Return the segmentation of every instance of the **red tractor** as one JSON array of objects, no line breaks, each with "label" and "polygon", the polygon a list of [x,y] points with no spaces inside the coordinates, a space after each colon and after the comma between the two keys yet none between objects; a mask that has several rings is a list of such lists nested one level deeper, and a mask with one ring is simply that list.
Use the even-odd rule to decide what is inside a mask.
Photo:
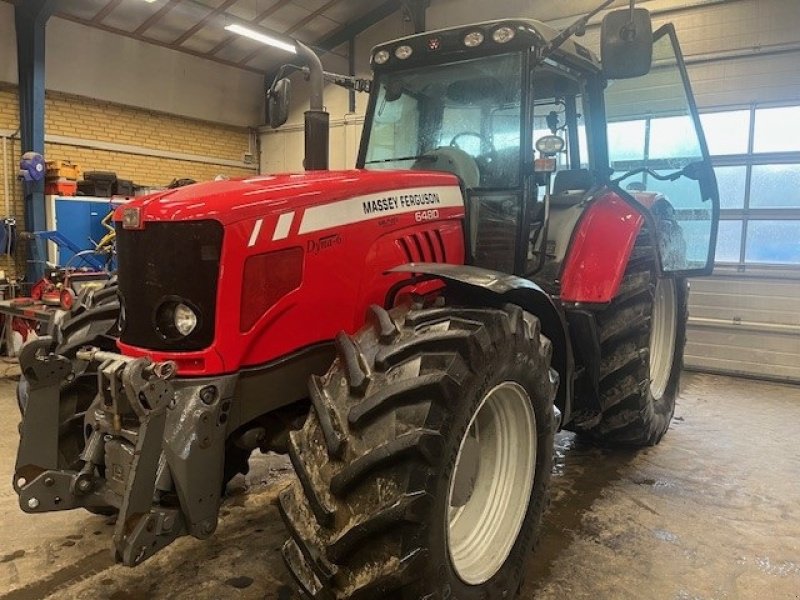
[{"label": "red tractor", "polygon": [[[657,444],[669,427],[678,391],[686,326],[687,276],[709,273],[719,212],[715,178],[672,26],[652,32],[646,10],[626,9],[604,17],[602,61],[569,38],[584,27],[590,14],[560,34],[535,20],[511,19],[424,33],[379,45],[372,52],[374,77],[356,170],[327,171],[327,115],[322,108],[323,71],[313,52],[298,44],[312,83],[311,110],[306,113],[306,172],[193,185],[135,200],[117,211],[118,283],[80,299],[55,339],[42,339],[24,347],[19,395],[23,418],[14,485],[26,513],[81,508],[117,516],[113,545],[117,561],[135,566],[183,534],[207,539],[216,530],[223,489],[256,449],[288,453],[298,476],[279,501],[290,536],[282,552],[303,593],[315,598],[511,598],[517,593],[526,558],[534,547],[547,501],[555,432],[564,427],[602,443],[642,446]],[[666,118],[649,128],[649,154],[637,156],[623,115],[652,113]],[[283,80],[270,95],[272,120],[285,122],[288,84]]]}]

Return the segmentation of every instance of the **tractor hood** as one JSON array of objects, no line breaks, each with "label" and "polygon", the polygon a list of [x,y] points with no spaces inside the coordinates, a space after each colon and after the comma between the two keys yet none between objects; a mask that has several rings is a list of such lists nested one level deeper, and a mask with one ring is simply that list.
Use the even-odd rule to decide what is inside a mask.
[{"label": "tractor hood", "polygon": [[[242,179],[201,183],[137,198],[123,207],[140,207],[142,221],[183,221],[212,219],[227,224],[318,204],[324,204],[356,196],[379,193],[386,190],[435,186],[458,186],[458,178],[448,173],[413,171],[348,170],[344,171],[319,171],[295,174],[266,175]],[[115,221],[121,221],[123,206],[115,214]]]}]

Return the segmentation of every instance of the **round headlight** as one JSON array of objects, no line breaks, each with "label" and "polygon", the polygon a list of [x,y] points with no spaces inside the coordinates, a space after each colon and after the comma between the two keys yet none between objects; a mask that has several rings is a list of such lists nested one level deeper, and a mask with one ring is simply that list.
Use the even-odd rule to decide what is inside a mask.
[{"label": "round headlight", "polygon": [[547,135],[538,139],[535,144],[536,150],[545,155],[553,155],[562,151],[565,146],[565,141],[560,137],[556,135]]},{"label": "round headlight", "polygon": [[412,55],[413,51],[412,47],[407,45],[404,45],[397,47],[394,54],[399,60],[404,60],[408,58]]},{"label": "round headlight", "polygon": [[463,41],[465,46],[472,48],[476,47],[483,43],[484,39],[484,34],[480,31],[474,31],[466,34]]},{"label": "round headlight", "polygon": [[173,320],[175,328],[182,336],[187,336],[194,330],[197,325],[197,316],[190,307],[182,303],[178,303],[175,307],[173,316]]},{"label": "round headlight", "polygon": [[390,57],[390,53],[386,49],[380,50],[375,53],[373,57],[374,62],[379,65],[383,65],[388,61]]},{"label": "round headlight", "polygon": [[515,31],[513,28],[506,26],[498,28],[494,31],[492,36],[493,40],[497,43],[503,44],[508,42],[512,40],[515,36]]}]

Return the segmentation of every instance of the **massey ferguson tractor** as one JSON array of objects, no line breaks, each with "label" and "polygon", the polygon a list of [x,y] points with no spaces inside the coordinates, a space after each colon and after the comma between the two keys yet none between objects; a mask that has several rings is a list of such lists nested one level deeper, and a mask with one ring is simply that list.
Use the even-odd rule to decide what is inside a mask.
[{"label": "massey ferguson tractor", "polygon": [[[279,498],[289,537],[282,550],[286,564],[305,596],[330,599],[495,599],[516,597],[546,509],[555,433],[565,428],[604,445],[656,445],[669,427],[678,391],[687,316],[687,277],[709,273],[713,260],[719,206],[716,182],[672,25],[653,32],[647,10],[630,7],[608,13],[602,24],[602,60],[574,41],[595,11],[560,33],[535,20],[511,19],[421,33],[374,47],[369,103],[356,170],[328,171],[328,120],[322,104],[324,73],[314,52],[297,43],[312,89],[306,120],[306,172],[198,184],[134,200],[116,211],[118,275],[107,288],[82,296],[56,335],[25,345],[20,361],[21,438],[13,481],[23,511],[33,513],[80,508],[117,517],[112,543],[117,562],[136,566],[183,534],[205,539],[215,532],[226,482],[247,470],[252,451],[289,453],[297,477]],[[283,78],[268,93],[273,125],[286,121],[289,85]]]}]

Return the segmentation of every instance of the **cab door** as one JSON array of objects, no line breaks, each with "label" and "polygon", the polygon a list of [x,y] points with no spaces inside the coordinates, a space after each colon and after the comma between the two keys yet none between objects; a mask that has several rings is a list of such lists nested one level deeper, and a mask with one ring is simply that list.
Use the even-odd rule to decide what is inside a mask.
[{"label": "cab door", "polygon": [[614,172],[613,178],[625,198],[646,206],[650,226],[657,233],[661,266],[664,273],[685,276],[707,275],[713,269],[719,213],[719,201],[716,181],[684,62],[673,26],[669,23],[655,32],[651,70],[646,75],[630,79],[609,81],[605,94],[610,165]]}]

